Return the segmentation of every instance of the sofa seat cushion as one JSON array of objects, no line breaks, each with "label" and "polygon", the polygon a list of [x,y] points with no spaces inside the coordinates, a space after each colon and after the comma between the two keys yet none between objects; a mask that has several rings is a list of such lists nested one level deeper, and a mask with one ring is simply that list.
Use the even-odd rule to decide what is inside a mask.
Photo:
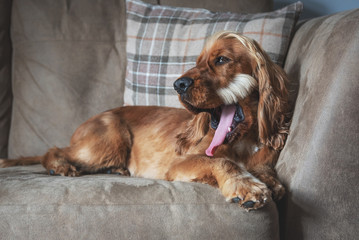
[{"label": "sofa seat cushion", "polygon": [[276,206],[273,202],[261,209],[255,211],[247,212],[236,205],[225,201],[219,190],[208,185],[199,183],[172,182],[139,178],[135,178],[104,174],[90,175],[75,178],[56,176],[49,176],[40,165],[26,167],[19,167],[0,169],[0,239],[139,239],[278,239],[278,218]]}]

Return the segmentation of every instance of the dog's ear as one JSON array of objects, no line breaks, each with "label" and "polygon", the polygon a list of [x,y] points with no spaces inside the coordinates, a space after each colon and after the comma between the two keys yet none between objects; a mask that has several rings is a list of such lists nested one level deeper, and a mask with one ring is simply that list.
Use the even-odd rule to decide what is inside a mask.
[{"label": "dog's ear", "polygon": [[202,113],[195,115],[193,119],[188,122],[186,126],[185,131],[177,135],[177,141],[176,152],[181,155],[188,151],[191,146],[195,146],[199,144],[203,138],[207,133],[209,129],[209,125],[210,117],[208,113]]},{"label": "dog's ear", "polygon": [[289,130],[289,118],[288,89],[287,91],[288,80],[287,76],[283,69],[276,65],[262,49],[257,42],[253,41],[256,49],[254,58],[255,60],[254,76],[258,81],[259,98],[258,109],[258,118],[259,138],[261,143],[271,147],[276,150],[279,150],[283,148]]},{"label": "dog's ear", "polygon": [[252,75],[258,82],[259,99],[258,108],[258,118],[259,138],[260,142],[276,150],[279,150],[283,148],[289,129],[289,113],[288,92],[287,88],[288,80],[284,71],[272,61],[257,42],[247,37],[234,32],[220,32],[214,36],[212,41],[223,38],[232,38],[238,40],[247,50],[252,63]]},{"label": "dog's ear", "polygon": [[284,146],[289,129],[289,115],[288,92],[287,88],[288,80],[286,75],[282,68],[275,64],[264,51],[257,42],[253,41],[252,43],[254,47],[252,55],[254,59],[253,66],[254,71],[253,74],[258,82],[259,97],[258,110],[258,118],[259,138],[261,143],[271,147],[276,150],[281,150]]}]

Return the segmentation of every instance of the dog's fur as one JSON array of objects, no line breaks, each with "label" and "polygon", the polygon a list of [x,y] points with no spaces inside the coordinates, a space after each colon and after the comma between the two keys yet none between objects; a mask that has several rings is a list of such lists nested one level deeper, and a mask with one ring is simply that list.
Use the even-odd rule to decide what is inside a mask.
[{"label": "dog's fur", "polygon": [[[176,81],[175,88],[179,94],[179,99],[187,110],[162,107],[154,107],[130,106],[113,109],[93,117],[81,125],[72,136],[69,148],[51,148],[44,156],[23,158],[10,160],[0,160],[1,167],[41,163],[50,175],[77,176],[88,173],[104,172],[174,181],[187,181],[207,183],[220,189],[227,200],[237,203],[248,210],[261,207],[273,198],[278,199],[284,195],[284,188],[276,178],[274,168],[280,151],[284,145],[289,125],[287,95],[287,78],[283,70],[272,62],[256,41],[232,32],[222,32],[210,37],[197,60],[196,66],[185,73]],[[230,129],[223,144],[215,148],[214,156],[206,156],[205,152],[214,137],[213,120],[213,112],[220,114],[220,106],[233,104],[240,106],[244,117]],[[188,83],[181,85],[181,80]]]}]

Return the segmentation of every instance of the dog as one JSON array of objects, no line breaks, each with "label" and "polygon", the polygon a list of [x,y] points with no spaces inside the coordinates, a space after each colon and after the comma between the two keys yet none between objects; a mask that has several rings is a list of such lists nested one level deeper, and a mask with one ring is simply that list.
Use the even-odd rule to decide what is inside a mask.
[{"label": "dog", "polygon": [[106,111],[89,119],[74,132],[68,147],[62,148],[53,147],[43,156],[0,160],[0,167],[36,164],[41,163],[49,175],[76,176],[95,173],[111,173],[130,176],[178,181],[206,183],[219,188],[227,201],[235,203],[247,210],[258,209],[271,200],[277,200],[283,197],[285,189],[277,178],[274,168],[280,152],[284,145],[289,131],[288,80],[285,72],[270,59],[257,42],[234,32],[225,31],[216,34],[208,39],[196,62],[196,66],[186,72],[174,82],[174,88],[184,109],[150,106],[125,106]]}]

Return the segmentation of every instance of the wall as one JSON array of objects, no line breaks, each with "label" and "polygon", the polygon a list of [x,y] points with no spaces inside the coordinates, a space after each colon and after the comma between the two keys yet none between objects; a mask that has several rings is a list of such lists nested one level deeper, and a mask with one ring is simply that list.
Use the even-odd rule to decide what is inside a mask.
[{"label": "wall", "polygon": [[[352,9],[357,8],[359,8],[359,0],[301,0],[301,1],[304,5],[304,9],[301,16],[301,19],[305,19],[331,14],[338,12]],[[274,8],[277,9],[292,3],[296,2],[298,0],[274,0]]]}]

